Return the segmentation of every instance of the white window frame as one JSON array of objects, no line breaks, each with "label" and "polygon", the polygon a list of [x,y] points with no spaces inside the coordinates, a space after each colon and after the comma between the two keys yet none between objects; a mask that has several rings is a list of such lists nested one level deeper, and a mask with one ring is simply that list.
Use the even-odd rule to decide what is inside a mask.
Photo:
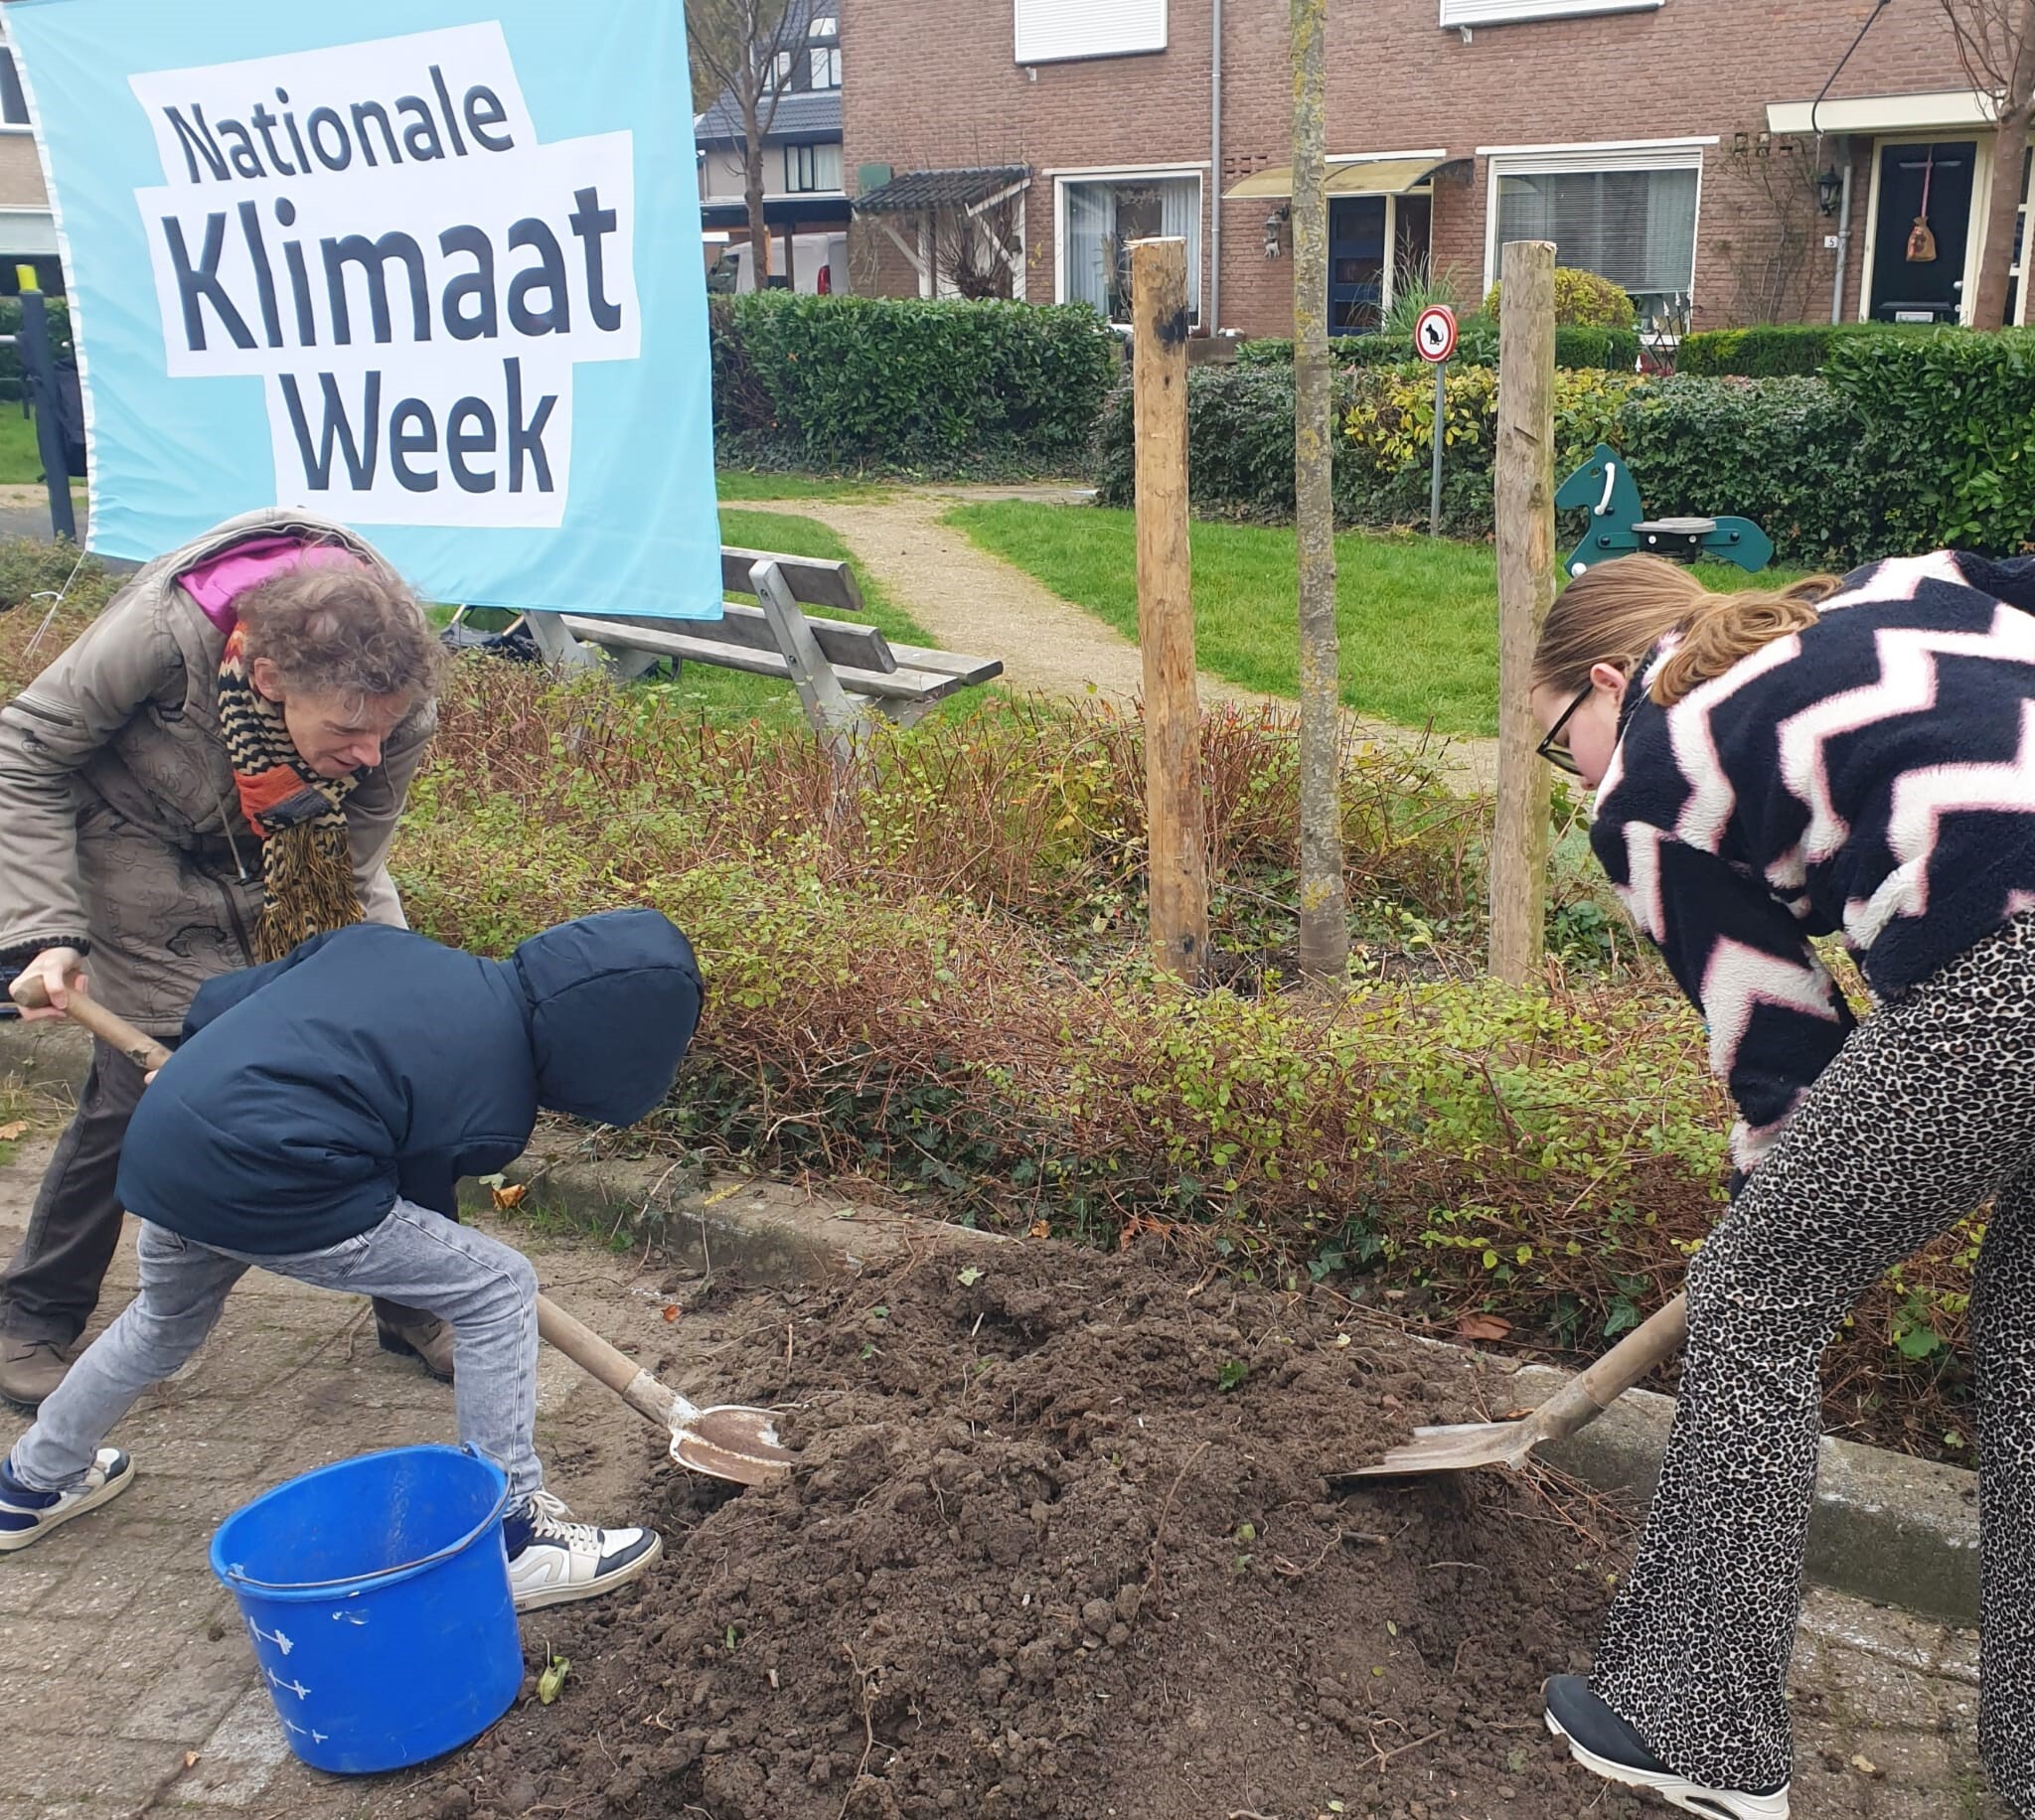
[{"label": "white window frame", "polygon": [[842,85],[842,52],[838,46],[816,46],[809,47],[808,56],[811,88],[816,91],[837,91]]},{"label": "white window frame", "polygon": [[[1960,325],[1970,326],[1982,264],[1984,231],[1989,214],[1996,134],[1987,131],[1961,128],[1939,128],[1931,130],[1877,135],[1872,138],[1864,249],[1855,319],[1862,322],[1871,320],[1871,301],[1878,254],[1877,238],[1883,150],[1891,146],[1955,142],[1968,137],[1974,144],[1974,173],[1964,268],[1957,318]],[[2017,307],[2025,322],[2026,296],[2017,297]]]},{"label": "white window frame", "polygon": [[1499,279],[1498,207],[1499,182],[1506,176],[1591,174],[1596,172],[1693,169],[1697,175],[1696,222],[1693,239],[1689,294],[1691,315],[1695,312],[1700,264],[1702,195],[1705,153],[1719,143],[1717,135],[1664,139],[1479,147],[1476,154],[1487,161],[1485,293]]},{"label": "white window frame", "polygon": [[2010,278],[2017,282],[2015,326],[2027,326],[2030,320],[2028,289],[2031,270],[2035,270],[2035,260],[2031,260],[2031,245],[2029,234],[2035,231],[2035,165],[2030,165],[2024,153],[2024,167],[2027,171],[2017,212],[2017,227],[2020,232],[2021,257],[2010,266]]},{"label": "white window frame", "polygon": [[774,54],[766,71],[763,91],[767,93],[790,92],[795,65],[795,53],[791,51],[781,51]]},{"label": "white window frame", "polygon": [[1499,25],[1644,11],[1659,10],[1664,0],[1440,0],[1440,27],[1446,30],[1468,29],[1486,25]]},{"label": "white window frame", "polygon": [[809,26],[809,37],[816,39],[834,40],[838,38],[838,17],[834,15],[821,15],[813,18]]},{"label": "white window frame", "polygon": [[[1191,177],[1196,180],[1201,261],[1205,262],[1210,237],[1207,219],[1210,164],[1205,161],[1158,166],[1057,169],[1042,174],[1052,176],[1054,187],[1054,303],[1067,303],[1067,260],[1068,185],[1072,183],[1127,183]],[[1194,288],[1196,303],[1190,320],[1198,326],[1207,296],[1205,263]],[[1117,330],[1130,330],[1130,323],[1111,323]]]},{"label": "white window frame", "polygon": [[1170,46],[1170,0],[1156,0],[1159,12],[1156,42],[1143,42],[1112,49],[1067,51],[1046,49],[1036,42],[1027,42],[1022,10],[1026,0],[1012,0],[1014,57],[1018,65],[1026,67],[1060,62],[1091,61],[1117,57],[1152,55],[1165,52]]}]

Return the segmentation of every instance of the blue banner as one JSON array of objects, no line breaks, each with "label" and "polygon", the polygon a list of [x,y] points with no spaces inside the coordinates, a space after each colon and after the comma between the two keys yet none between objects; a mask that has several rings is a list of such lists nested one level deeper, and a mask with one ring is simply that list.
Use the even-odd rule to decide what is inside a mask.
[{"label": "blue banner", "polygon": [[151,558],[235,513],[266,505],[309,508],[373,539],[429,599],[697,619],[718,615],[720,591],[704,268],[683,7],[674,0],[613,0],[574,9],[549,0],[354,0],[342,9],[239,0],[12,0],[5,10],[51,186],[85,389],[92,550],[116,557]]}]

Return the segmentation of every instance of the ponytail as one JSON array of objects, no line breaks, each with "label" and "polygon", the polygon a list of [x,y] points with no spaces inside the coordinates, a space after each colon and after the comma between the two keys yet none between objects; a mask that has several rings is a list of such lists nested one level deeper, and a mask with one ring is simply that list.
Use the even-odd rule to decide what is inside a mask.
[{"label": "ponytail", "polygon": [[1772,640],[1800,631],[1817,620],[1817,604],[1837,590],[1838,581],[1827,575],[1807,578],[1783,589],[1720,594],[1705,589],[1688,568],[1660,557],[1638,553],[1595,566],[1572,580],[1551,605],[1538,642],[1532,674],[1532,685],[1568,695],[1586,686],[1593,667],[1605,662],[1630,674],[1655,645],[1672,634],[1679,640],[1651,685],[1652,699],[1667,707]]}]

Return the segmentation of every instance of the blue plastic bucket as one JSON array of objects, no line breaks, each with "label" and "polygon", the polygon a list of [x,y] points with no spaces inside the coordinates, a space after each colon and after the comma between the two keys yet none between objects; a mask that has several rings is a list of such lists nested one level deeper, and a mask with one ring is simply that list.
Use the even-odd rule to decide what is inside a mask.
[{"label": "blue plastic bucket", "polygon": [[282,1484],[228,1517],[211,1541],[210,1564],[236,1600],[284,1734],[295,1754],[317,1769],[344,1774],[379,1772],[420,1763],[471,1741],[506,1713],[521,1685],[523,1665],[501,1526],[510,1493],[503,1470],[472,1453],[440,1444],[371,1453],[321,1468]]}]

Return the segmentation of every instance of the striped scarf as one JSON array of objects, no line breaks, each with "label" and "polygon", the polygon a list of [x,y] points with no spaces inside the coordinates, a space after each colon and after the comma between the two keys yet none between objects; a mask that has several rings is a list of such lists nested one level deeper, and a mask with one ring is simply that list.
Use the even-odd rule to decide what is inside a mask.
[{"label": "striped scarf", "polygon": [[257,963],[280,959],[309,937],[363,921],[343,804],[359,780],[321,778],[306,766],[290,739],[280,706],[251,685],[244,657],[242,631],[236,626],[227,641],[219,677],[219,716],[243,816],[262,842],[264,901],[253,940]]}]

